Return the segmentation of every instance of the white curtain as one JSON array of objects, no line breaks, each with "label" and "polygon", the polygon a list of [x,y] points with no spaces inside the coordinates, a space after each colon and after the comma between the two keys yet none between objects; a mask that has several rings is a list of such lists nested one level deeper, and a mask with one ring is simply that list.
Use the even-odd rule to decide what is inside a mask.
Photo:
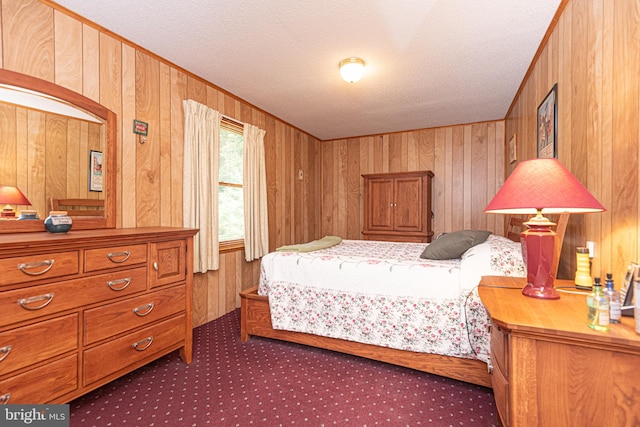
[{"label": "white curtain", "polygon": [[199,228],[199,232],[194,239],[194,272],[203,273],[209,270],[218,270],[219,266],[218,196],[220,123],[222,115],[217,111],[191,100],[184,100],[183,104],[185,116],[184,141],[183,203],[183,223],[186,228]]},{"label": "white curtain", "polygon": [[266,178],[265,157],[264,141],[265,131],[249,124],[244,124],[243,177],[244,213],[245,235],[245,260],[249,262],[268,254],[268,224]]}]

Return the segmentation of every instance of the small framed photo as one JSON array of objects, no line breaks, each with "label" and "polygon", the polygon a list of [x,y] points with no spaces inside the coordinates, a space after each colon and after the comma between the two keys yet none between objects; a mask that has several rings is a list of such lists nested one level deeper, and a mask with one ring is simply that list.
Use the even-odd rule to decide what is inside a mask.
[{"label": "small framed photo", "polygon": [[90,150],[89,167],[89,191],[101,192],[103,185],[103,173],[103,165],[102,152],[98,151]]},{"label": "small framed photo", "polygon": [[512,163],[516,162],[517,158],[516,147],[517,149],[516,142],[516,134],[514,133],[508,143],[508,148],[509,162]]},{"label": "small framed photo", "polygon": [[537,110],[537,158],[558,158],[557,147],[557,82],[539,106]]},{"label": "small framed photo", "polygon": [[634,262],[630,262],[627,269],[620,291],[620,300],[622,308],[622,315],[629,316],[633,316],[634,294],[634,282],[640,279],[640,265]]}]

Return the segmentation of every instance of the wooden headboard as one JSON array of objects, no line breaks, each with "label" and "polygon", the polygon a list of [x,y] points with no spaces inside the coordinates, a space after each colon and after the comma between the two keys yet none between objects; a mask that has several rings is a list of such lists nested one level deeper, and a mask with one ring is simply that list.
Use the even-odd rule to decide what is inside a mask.
[{"label": "wooden headboard", "polygon": [[[557,272],[559,260],[562,249],[565,234],[570,214],[568,213],[562,213],[564,214],[552,215],[547,215],[552,222],[557,224],[553,227],[557,237],[557,243],[553,269],[555,278],[557,276]],[[505,232],[506,237],[515,242],[520,242],[520,233],[527,227],[523,224],[529,219],[522,216],[513,215],[508,217],[506,233]]]},{"label": "wooden headboard", "polygon": [[58,211],[58,210],[67,211],[68,216],[105,216],[105,212],[104,208],[105,204],[104,200],[92,199],[56,199],[52,198],[50,201],[51,210]]}]

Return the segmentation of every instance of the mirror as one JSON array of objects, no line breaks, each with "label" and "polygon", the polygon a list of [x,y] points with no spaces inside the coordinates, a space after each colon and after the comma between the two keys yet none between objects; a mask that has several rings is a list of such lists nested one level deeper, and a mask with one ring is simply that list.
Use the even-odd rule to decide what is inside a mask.
[{"label": "mirror", "polygon": [[[0,69],[0,90],[6,89],[17,94],[17,98],[0,101],[0,156],[3,160],[0,164],[0,185],[18,186],[33,206],[17,206],[16,218],[20,209],[36,209],[40,220],[0,219],[0,233],[45,231],[43,222],[51,209],[50,199],[79,199],[97,201],[104,201],[104,209],[93,207],[90,215],[83,215],[82,208],[74,207],[66,208],[61,206],[59,210],[68,210],[73,220],[72,230],[107,228],[115,228],[116,206],[116,115],[105,107],[90,99],[70,90],[47,81],[7,70]],[[23,103],[26,98],[33,99]]]}]

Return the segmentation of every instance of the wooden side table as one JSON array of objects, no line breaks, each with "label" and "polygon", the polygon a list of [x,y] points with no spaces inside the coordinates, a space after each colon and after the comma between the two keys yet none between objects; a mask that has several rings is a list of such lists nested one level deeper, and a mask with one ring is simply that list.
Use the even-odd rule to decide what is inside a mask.
[{"label": "wooden side table", "polygon": [[[635,334],[634,318],[624,317],[621,324],[611,324],[608,332],[597,332],[587,326],[586,291],[579,294],[561,292],[560,300],[542,300],[523,296],[520,291],[525,283],[525,278],[494,277],[488,276],[481,279],[479,294],[492,320],[491,345],[492,382],[499,415],[504,426],[640,426],[640,335]],[[567,291],[577,292],[572,281],[555,280],[557,290],[567,286]]]}]

